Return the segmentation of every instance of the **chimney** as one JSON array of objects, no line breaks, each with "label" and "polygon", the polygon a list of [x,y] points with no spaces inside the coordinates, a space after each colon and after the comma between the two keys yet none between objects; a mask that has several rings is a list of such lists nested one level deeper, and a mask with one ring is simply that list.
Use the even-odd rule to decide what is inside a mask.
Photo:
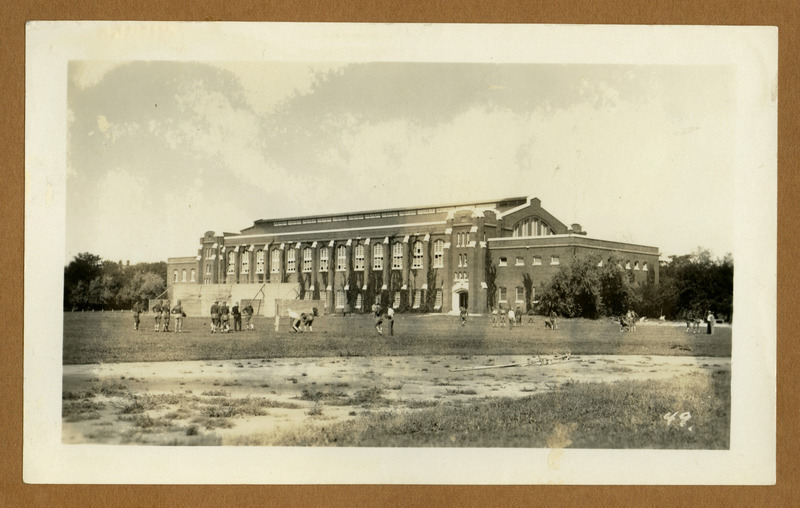
[{"label": "chimney", "polygon": [[571,226],[570,233],[584,235],[588,234],[586,232],[582,230],[582,226],[581,225],[577,223],[573,223]]}]

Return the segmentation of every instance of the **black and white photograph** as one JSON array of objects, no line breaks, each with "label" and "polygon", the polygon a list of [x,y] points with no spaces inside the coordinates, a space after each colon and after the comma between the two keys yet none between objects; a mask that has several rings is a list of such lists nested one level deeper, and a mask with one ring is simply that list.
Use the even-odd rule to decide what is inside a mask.
[{"label": "black and white photograph", "polygon": [[26,31],[25,480],[34,483],[241,483],[770,484],[775,482],[775,398],[777,199],[777,30],[767,27],[731,27],[104,22],[30,22]]}]

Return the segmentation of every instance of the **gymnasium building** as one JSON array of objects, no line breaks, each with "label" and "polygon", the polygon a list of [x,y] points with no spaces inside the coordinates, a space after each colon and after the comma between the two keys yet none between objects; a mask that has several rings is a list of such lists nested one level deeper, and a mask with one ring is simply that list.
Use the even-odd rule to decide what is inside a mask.
[{"label": "gymnasium building", "polygon": [[239,233],[204,233],[196,256],[168,258],[168,284],[172,301],[180,299],[189,315],[206,315],[214,300],[251,302],[258,315],[274,316],[288,300],[298,310],[318,309],[319,313],[368,312],[374,303],[392,306],[401,312],[458,312],[463,305],[472,314],[486,313],[493,306],[525,308],[537,299],[537,293],[560,266],[579,256],[598,253],[604,261],[612,256],[621,260],[635,282],[659,282],[659,248],[590,238],[578,223],[567,226],[541,207],[539,198],[521,197],[503,200],[357,212],[341,214],[259,220]]}]

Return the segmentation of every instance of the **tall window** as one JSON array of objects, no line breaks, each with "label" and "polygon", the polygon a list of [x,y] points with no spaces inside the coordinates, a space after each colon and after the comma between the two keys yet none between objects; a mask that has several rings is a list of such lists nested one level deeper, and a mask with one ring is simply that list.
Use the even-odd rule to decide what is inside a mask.
[{"label": "tall window", "polygon": [[402,269],[403,257],[403,244],[399,242],[392,244],[392,269]]},{"label": "tall window", "polygon": [[271,252],[271,273],[280,273],[281,256],[281,251],[278,249],[273,249]]},{"label": "tall window", "polygon": [[256,252],[256,274],[263,274],[264,270],[265,260],[264,251],[263,249]]},{"label": "tall window", "polygon": [[347,261],[346,248],[344,245],[340,245],[336,250],[337,256],[337,262],[336,271],[346,271]]},{"label": "tall window", "polygon": [[294,273],[296,270],[296,251],[293,247],[287,250],[287,264],[286,269],[287,273]]},{"label": "tall window", "polygon": [[248,252],[245,251],[242,256],[241,265],[241,273],[244,274],[249,274],[249,260],[250,256]]},{"label": "tall window", "polygon": [[499,295],[498,301],[502,303],[506,303],[507,301],[507,288],[505,287],[498,287]]},{"label": "tall window", "polygon": [[433,261],[433,268],[443,268],[443,258],[444,258],[443,254],[444,242],[441,240],[435,240],[433,247],[434,254]]},{"label": "tall window", "polygon": [[182,272],[182,282],[187,282],[187,273],[186,269],[183,269]]},{"label": "tall window", "polygon": [[373,270],[383,270],[384,249],[384,245],[380,243],[376,243],[373,247]]},{"label": "tall window", "polygon": [[356,298],[355,307],[357,309],[362,309],[363,303],[363,295],[360,293],[358,293]]},{"label": "tall window", "polygon": [[178,271],[176,270],[174,270],[173,277],[173,282],[176,283],[178,282]]},{"label": "tall window", "polygon": [[463,266],[466,267],[467,267],[467,259],[468,257],[466,253],[463,256]]},{"label": "tall window", "polygon": [[190,280],[191,282],[195,282],[196,280],[196,271],[195,269],[191,269],[190,276],[191,277]]},{"label": "tall window", "polygon": [[319,268],[320,272],[327,272],[329,269],[329,248],[321,248],[319,252]]},{"label": "tall window", "polygon": [[363,244],[358,244],[355,246],[354,263],[354,270],[359,271],[363,271],[365,268],[365,248]]},{"label": "tall window", "polygon": [[302,252],[303,252],[303,265],[302,269],[304,273],[311,272],[313,264],[312,253],[312,249],[309,247],[305,247]]},{"label": "tall window", "polygon": [[394,307],[392,308],[398,308],[400,305],[400,301],[401,295],[400,291],[396,291],[394,294],[393,302],[392,306]]},{"label": "tall window", "polygon": [[236,253],[232,251],[228,255],[228,262],[227,273],[230,274],[234,274],[235,272]]},{"label": "tall window", "polygon": [[339,308],[344,308],[345,304],[345,291],[340,289],[336,291],[336,307]]},{"label": "tall window", "polygon": [[418,289],[414,292],[412,307],[416,309],[416,308],[420,308],[421,301],[422,297],[422,290]]},{"label": "tall window", "polygon": [[436,292],[435,301],[434,305],[435,309],[441,309],[443,300],[443,293],[441,289],[437,289]]},{"label": "tall window", "polygon": [[515,302],[519,303],[524,302],[525,298],[524,297],[524,288],[522,287],[516,287]]},{"label": "tall window", "polygon": [[413,251],[412,268],[422,269],[423,265],[423,243],[420,241],[416,241],[413,245]]},{"label": "tall window", "polygon": [[206,264],[205,276],[206,275],[211,275],[212,273],[211,264]]}]

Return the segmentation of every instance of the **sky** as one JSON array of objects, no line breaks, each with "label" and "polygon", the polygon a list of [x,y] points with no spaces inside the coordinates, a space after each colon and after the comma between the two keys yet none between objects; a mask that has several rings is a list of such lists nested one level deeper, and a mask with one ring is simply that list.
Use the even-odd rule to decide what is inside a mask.
[{"label": "sky", "polygon": [[733,252],[735,125],[735,75],[731,67],[712,66],[443,63],[367,63],[115,61],[78,60],[69,62],[67,100],[67,164],[66,263],[83,251],[111,260],[160,261],[172,256],[194,256],[204,231],[238,232],[260,219],[532,196],[540,198],[543,207],[565,224],[580,223],[589,237],[658,247],[664,257],[691,253],[699,247],[709,248],[715,258]]}]

